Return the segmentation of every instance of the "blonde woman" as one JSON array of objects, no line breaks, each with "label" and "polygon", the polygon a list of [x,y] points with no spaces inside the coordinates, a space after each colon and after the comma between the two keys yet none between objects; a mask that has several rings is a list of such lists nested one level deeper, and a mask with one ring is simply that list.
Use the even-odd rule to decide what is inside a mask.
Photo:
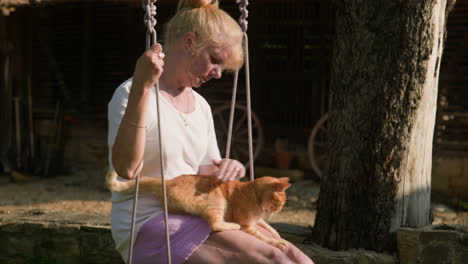
[{"label": "blonde woman", "polygon": [[[223,71],[235,71],[243,65],[242,33],[238,24],[228,15],[217,7],[219,2],[207,0],[180,0],[178,7],[178,11],[168,23],[164,37],[165,43],[164,54],[161,45],[155,44],[137,60],[133,77],[122,84],[117,88],[108,106],[109,132],[108,140],[110,164],[120,176],[120,180],[132,179],[140,172],[142,177],[160,177],[161,170],[158,137],[155,93],[154,84],[159,80],[161,97],[160,101],[164,165],[166,179],[170,179],[182,174],[213,174],[225,181],[238,179],[245,176],[245,168],[240,162],[230,159],[221,159],[216,139],[210,105],[193,89],[214,78],[220,78]],[[312,263],[312,261],[291,244],[286,253],[241,231],[211,232],[207,223],[199,217],[188,215],[177,215],[169,214],[169,221],[173,263]],[[142,194],[139,199],[136,227],[137,236],[134,247],[133,263],[165,263],[166,259],[164,220],[161,206],[154,197]],[[112,192],[112,234],[117,248],[123,259],[127,261],[132,213],[132,196],[120,193]],[[269,231],[262,230],[266,235],[273,236]]]}]

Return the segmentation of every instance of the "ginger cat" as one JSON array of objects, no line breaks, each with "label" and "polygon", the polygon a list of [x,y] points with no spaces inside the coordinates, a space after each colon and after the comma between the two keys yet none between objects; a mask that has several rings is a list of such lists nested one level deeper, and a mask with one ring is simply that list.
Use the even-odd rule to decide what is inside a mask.
[{"label": "ginger cat", "polygon": [[[233,181],[223,182],[214,176],[194,175],[183,175],[166,181],[166,186],[168,201],[168,213],[199,215],[207,221],[213,231],[241,230],[254,236],[263,241],[284,251],[287,249],[287,242],[280,237],[276,230],[263,220],[264,215],[280,212],[286,201],[286,189],[292,185],[288,183],[289,178],[262,177],[249,182]],[[117,181],[117,173],[111,168],[106,177],[106,184],[110,190],[127,193],[133,193],[135,188],[135,180],[125,181]],[[154,193],[162,204],[162,182],[160,178],[141,177],[139,191],[145,193]],[[256,229],[256,224],[277,235],[278,239],[269,238]]]}]

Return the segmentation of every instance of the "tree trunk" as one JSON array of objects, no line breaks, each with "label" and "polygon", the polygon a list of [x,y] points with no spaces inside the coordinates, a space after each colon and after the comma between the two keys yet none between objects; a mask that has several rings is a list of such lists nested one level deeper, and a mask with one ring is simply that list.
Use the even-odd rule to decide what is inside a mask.
[{"label": "tree trunk", "polygon": [[402,226],[417,227],[430,224],[430,193],[433,133],[435,122],[438,77],[445,33],[446,12],[452,1],[442,0],[379,0],[373,1],[351,0],[336,0],[336,27],[331,76],[329,132],[329,164],[321,190],[313,237],[315,241],[323,246],[334,249],[363,248],[380,251],[392,245],[391,234]]}]

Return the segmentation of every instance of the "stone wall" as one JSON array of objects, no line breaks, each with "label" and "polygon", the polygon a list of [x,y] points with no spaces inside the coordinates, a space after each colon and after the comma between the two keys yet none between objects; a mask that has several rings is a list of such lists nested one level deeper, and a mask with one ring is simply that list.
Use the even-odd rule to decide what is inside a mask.
[{"label": "stone wall", "polygon": [[[57,213],[38,210],[19,212],[0,212],[0,263],[5,264],[114,264],[124,263],[114,248],[114,243],[111,236],[108,216],[68,213]],[[452,264],[468,264],[468,229],[456,226],[440,225],[417,229],[402,228],[398,233],[399,260],[396,255],[390,255],[359,249],[344,251],[332,251],[313,244],[304,244],[304,238],[311,232],[308,227],[286,224],[272,224],[284,238],[297,246],[317,264],[433,264],[447,263]]]},{"label": "stone wall", "polygon": [[123,263],[120,257],[114,248],[114,244],[110,232],[110,226],[102,216],[73,214],[48,213],[40,210],[15,213],[4,212],[0,214],[0,263],[5,264],[112,264]]},{"label": "stone wall", "polygon": [[403,228],[398,231],[398,249],[400,257],[400,264],[468,264],[468,226],[448,225],[441,224],[441,225],[430,226],[418,229]]},{"label": "stone wall", "polygon": [[355,249],[344,251],[333,251],[319,246],[313,243],[304,243],[305,237],[311,232],[310,228],[302,226],[278,223],[271,225],[280,233],[282,237],[295,245],[313,260],[315,264],[398,264],[397,257],[389,255],[361,249]]},{"label": "stone wall", "polygon": [[109,228],[89,226],[64,225],[27,223],[14,223],[4,225],[0,227],[0,241],[3,244],[0,249],[0,263],[10,264],[31,263],[51,264],[54,263],[61,264],[122,263],[119,255],[114,249],[114,244],[111,237]]},{"label": "stone wall", "polygon": [[[42,210],[34,210],[30,211],[0,212],[0,263],[5,264],[109,264],[123,263],[119,255],[114,249],[114,243],[111,237],[108,217],[97,215],[50,212]],[[275,228],[280,232],[283,237],[300,248],[318,264],[355,264],[359,263],[374,264],[396,264],[392,256],[361,250],[355,250],[343,252],[336,252],[324,249],[316,245],[303,244],[304,237],[310,233],[310,228],[287,224],[274,224]]]}]

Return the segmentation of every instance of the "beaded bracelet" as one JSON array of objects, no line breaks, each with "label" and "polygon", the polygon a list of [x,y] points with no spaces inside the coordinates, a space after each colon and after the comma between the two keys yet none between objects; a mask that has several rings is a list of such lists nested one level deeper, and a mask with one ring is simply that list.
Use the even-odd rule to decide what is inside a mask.
[{"label": "beaded bracelet", "polygon": [[131,122],[125,118],[122,119],[122,120],[129,124],[134,126],[138,128],[146,128],[146,126],[141,126],[135,123]]}]

